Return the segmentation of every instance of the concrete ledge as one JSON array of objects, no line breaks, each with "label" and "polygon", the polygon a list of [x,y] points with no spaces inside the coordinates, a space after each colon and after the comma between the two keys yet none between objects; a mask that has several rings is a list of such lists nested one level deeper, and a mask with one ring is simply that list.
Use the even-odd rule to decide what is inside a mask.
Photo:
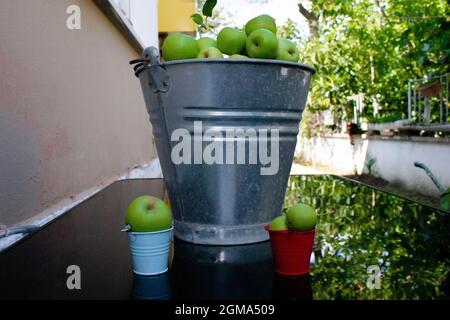
[{"label": "concrete ledge", "polygon": [[299,137],[295,157],[302,163],[307,163],[315,167],[330,167],[346,174],[357,174],[368,173],[368,163],[371,159],[374,163],[371,169],[371,173],[376,175],[391,183],[399,185],[403,188],[436,198],[440,193],[422,169],[414,168],[414,162],[419,161],[427,165],[441,181],[446,186],[450,186],[450,138],[410,137],[396,136],[392,137],[370,136],[354,136],[351,143],[349,137],[340,136],[323,136],[310,139]]},{"label": "concrete ledge", "polygon": [[369,131],[378,130],[376,131],[391,130],[397,130],[405,125],[408,125],[412,122],[408,120],[399,120],[397,121],[386,123],[373,124],[371,123],[367,124],[367,128]]},{"label": "concrete ledge", "polygon": [[[370,136],[366,134],[360,135],[353,135],[353,141],[364,140],[382,140],[386,141],[393,140],[391,141],[420,142],[431,143],[446,144],[450,144],[450,137],[442,137],[438,138],[423,136],[382,136],[378,135]],[[335,135],[328,135],[320,136],[310,139],[336,139],[345,140],[349,141],[349,136],[346,134],[337,134]],[[304,139],[303,137],[299,137],[299,139]]]}]

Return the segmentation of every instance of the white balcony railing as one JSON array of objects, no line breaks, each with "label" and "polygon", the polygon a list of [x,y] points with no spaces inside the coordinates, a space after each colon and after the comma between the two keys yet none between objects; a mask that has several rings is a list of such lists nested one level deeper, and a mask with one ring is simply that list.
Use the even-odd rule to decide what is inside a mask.
[{"label": "white balcony railing", "polygon": [[425,124],[429,125],[434,124],[436,125],[449,124],[449,83],[448,78],[449,74],[445,74],[438,76],[428,77],[420,79],[411,79],[408,83],[408,119],[412,122]]}]

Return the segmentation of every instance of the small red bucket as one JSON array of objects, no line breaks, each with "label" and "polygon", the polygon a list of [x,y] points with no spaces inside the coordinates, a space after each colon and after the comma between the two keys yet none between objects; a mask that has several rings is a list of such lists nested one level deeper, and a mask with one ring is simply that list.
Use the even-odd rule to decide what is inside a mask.
[{"label": "small red bucket", "polygon": [[269,229],[269,224],[264,228],[269,232],[275,266],[275,272],[284,275],[290,275],[290,276],[307,274],[310,270],[310,259],[313,247],[315,233],[315,229],[306,232],[285,230],[277,231],[273,231]]}]

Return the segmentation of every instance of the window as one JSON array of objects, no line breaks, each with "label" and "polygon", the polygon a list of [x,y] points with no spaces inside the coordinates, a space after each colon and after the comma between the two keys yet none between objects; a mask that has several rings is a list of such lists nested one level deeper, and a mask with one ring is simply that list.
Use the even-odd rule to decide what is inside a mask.
[{"label": "window", "polygon": [[129,0],[112,0],[118,7],[125,18],[132,24],[131,13],[131,1]]}]

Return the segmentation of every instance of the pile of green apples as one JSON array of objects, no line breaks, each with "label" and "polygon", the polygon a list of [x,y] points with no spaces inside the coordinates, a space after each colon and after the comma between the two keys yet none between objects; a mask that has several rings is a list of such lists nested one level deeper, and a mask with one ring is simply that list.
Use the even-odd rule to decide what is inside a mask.
[{"label": "pile of green apples", "polygon": [[269,229],[273,231],[279,231],[286,230],[301,231],[305,232],[314,229],[317,223],[317,215],[314,209],[310,206],[306,204],[300,203],[289,208],[283,215],[279,216],[272,220],[270,224]]},{"label": "pile of green apples", "polygon": [[274,59],[293,62],[298,62],[299,58],[299,52],[297,46],[292,42],[286,39],[277,37],[276,33],[277,29],[275,19],[268,15],[264,14],[256,17],[247,22],[243,30],[232,27],[225,27],[218,33],[217,40],[209,37],[203,37],[197,40],[193,37],[182,33],[171,33],[165,40],[162,47],[162,54],[165,61],[200,58],[224,58],[224,54],[230,58],[236,58],[241,59],[246,58],[269,59]]}]

